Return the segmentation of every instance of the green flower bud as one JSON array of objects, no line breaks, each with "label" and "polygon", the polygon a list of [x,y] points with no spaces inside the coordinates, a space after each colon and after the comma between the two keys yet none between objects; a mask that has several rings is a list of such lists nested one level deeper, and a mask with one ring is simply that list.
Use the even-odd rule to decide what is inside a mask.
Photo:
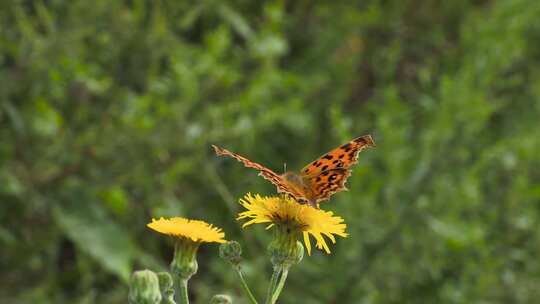
[{"label": "green flower bud", "polygon": [[167,272],[161,272],[157,274],[159,282],[159,285],[162,297],[162,304],[175,304],[174,297],[173,279],[172,279],[171,275]]},{"label": "green flower bud", "polygon": [[171,275],[167,272],[159,272],[161,273],[157,273],[159,284],[161,290],[167,290],[172,288],[173,286],[173,280]]},{"label": "green flower bud", "polygon": [[177,239],[175,245],[175,250],[173,260],[170,265],[172,273],[177,276],[182,280],[188,280],[198,271],[198,266],[196,258],[196,254],[198,249],[199,244],[186,239]]},{"label": "green flower bud", "polygon": [[278,225],[275,230],[274,237],[268,248],[271,262],[275,267],[290,266],[298,263],[302,260],[304,253],[304,248],[297,240],[299,232],[285,225],[280,226]]},{"label": "green flower bud", "polygon": [[130,279],[130,289],[128,297],[128,302],[131,304],[159,304],[161,300],[161,295],[159,287],[159,281],[157,275],[153,272],[149,270],[144,270],[140,271],[137,271],[133,273]]},{"label": "green flower bud", "polygon": [[219,253],[220,257],[226,260],[232,264],[234,265],[238,265],[240,263],[241,259],[242,250],[241,246],[238,242],[234,241],[230,241],[220,245],[219,249]]},{"label": "green flower bud", "polygon": [[225,295],[217,295],[213,296],[210,302],[212,304],[232,304],[232,300],[229,296]]}]

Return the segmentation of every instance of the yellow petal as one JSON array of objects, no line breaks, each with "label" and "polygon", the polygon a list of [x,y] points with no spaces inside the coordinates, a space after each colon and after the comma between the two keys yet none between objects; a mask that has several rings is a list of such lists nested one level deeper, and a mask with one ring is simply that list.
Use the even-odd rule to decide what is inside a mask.
[{"label": "yellow petal", "polygon": [[203,221],[191,220],[179,217],[175,217],[168,219],[161,217],[159,220],[152,219],[152,221],[146,225],[153,230],[163,234],[165,234],[177,237],[189,239],[195,242],[213,242],[222,243],[226,242],[224,232],[219,228],[213,226]]}]

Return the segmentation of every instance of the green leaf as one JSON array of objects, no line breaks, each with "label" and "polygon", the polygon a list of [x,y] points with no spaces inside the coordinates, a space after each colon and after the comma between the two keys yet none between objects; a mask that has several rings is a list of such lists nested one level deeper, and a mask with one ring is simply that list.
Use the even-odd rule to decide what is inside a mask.
[{"label": "green leaf", "polygon": [[72,204],[67,206],[59,207],[54,208],[54,218],[63,231],[65,232],[69,239],[73,241],[80,250],[86,253],[93,258],[107,270],[116,275],[126,282],[128,281],[135,255],[138,251],[135,244],[129,237],[129,233],[109,219],[101,208],[96,204]]}]

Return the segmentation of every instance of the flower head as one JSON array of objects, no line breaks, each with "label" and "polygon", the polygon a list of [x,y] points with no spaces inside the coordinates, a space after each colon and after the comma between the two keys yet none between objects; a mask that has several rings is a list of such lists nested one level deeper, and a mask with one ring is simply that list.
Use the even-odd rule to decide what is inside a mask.
[{"label": "flower head", "polygon": [[220,228],[215,227],[203,221],[191,220],[178,217],[167,219],[161,218],[158,220],[153,219],[151,223],[147,224],[148,227],[160,233],[170,235],[175,237],[175,247],[173,260],[171,263],[171,271],[181,279],[186,281],[197,272],[198,268],[196,257],[197,251],[200,244],[213,242],[222,243],[227,242],[224,238],[225,235]]},{"label": "flower head", "polygon": [[152,222],[147,224],[148,227],[160,233],[170,235],[175,237],[187,239],[197,243],[212,242],[223,243],[227,241],[224,238],[225,235],[220,228],[215,227],[203,221],[191,220],[179,217],[175,217],[168,219],[161,218],[158,220],[152,219]]},{"label": "flower head", "polygon": [[240,199],[240,204],[248,210],[239,213],[238,219],[250,219],[242,225],[245,227],[257,223],[270,223],[267,229],[275,225],[288,228],[302,232],[304,240],[308,253],[311,254],[311,248],[310,235],[316,239],[316,247],[330,254],[330,250],[323,235],[325,236],[333,243],[335,243],[335,235],[343,237],[349,236],[345,231],[346,225],[341,217],[335,215],[331,212],[317,209],[305,204],[300,204],[292,198],[286,197],[263,197],[259,195],[254,195],[248,194],[242,199]]}]

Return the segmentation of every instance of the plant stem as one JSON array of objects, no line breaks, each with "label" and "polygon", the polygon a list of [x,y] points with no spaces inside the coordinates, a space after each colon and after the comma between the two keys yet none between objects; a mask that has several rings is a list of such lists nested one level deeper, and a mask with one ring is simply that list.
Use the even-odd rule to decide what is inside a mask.
[{"label": "plant stem", "polygon": [[180,279],[180,304],[189,304],[188,291],[187,285],[188,281],[189,280],[184,279]]},{"label": "plant stem", "polygon": [[289,267],[285,266],[284,265],[279,283],[273,293],[272,298],[270,304],[275,304],[284,286],[285,282],[287,278]]},{"label": "plant stem", "polygon": [[241,270],[239,266],[235,266],[237,267],[234,267],[238,274],[243,287],[249,299],[252,304],[258,304],[257,300],[256,299],[252,293],[244,278]]},{"label": "plant stem", "polygon": [[271,302],[274,291],[278,282],[279,276],[281,272],[282,268],[282,267],[275,266],[274,269],[269,285],[265,302],[265,304],[269,304],[273,302]]}]

